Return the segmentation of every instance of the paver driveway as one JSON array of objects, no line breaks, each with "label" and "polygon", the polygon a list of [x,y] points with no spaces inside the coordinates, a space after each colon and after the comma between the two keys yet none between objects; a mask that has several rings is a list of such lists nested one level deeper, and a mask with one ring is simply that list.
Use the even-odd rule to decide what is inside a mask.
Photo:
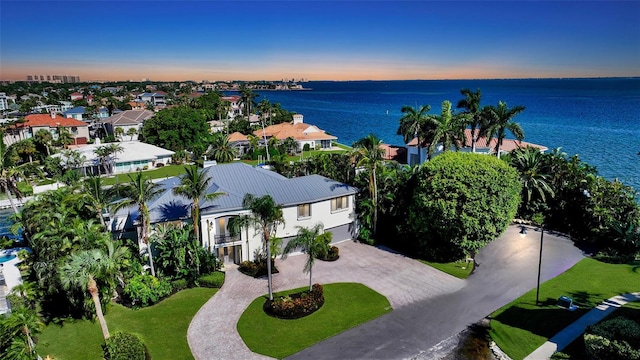
[{"label": "paver driveway", "polygon": [[[456,292],[464,286],[465,282],[404,256],[351,241],[339,243],[340,259],[335,262],[316,261],[313,270],[313,281],[324,284],[339,282],[359,282],[386,296],[395,310],[410,304]],[[187,336],[192,353],[196,359],[266,359],[267,357],[253,353],[248,349],[237,333],[236,325],[241,314],[255,298],[267,293],[267,279],[256,279],[243,275],[233,266],[227,270],[225,284],[199,311],[191,322]],[[273,277],[274,292],[308,285],[308,275],[302,273],[305,256],[297,255],[276,262],[280,272]]]}]

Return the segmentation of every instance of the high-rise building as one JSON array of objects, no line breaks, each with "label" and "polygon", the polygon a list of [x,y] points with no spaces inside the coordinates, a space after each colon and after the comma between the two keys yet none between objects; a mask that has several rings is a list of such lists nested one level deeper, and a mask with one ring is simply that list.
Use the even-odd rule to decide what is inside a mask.
[{"label": "high-rise building", "polygon": [[6,93],[0,93],[0,111],[3,111],[8,110],[8,98],[6,95]]},{"label": "high-rise building", "polygon": [[45,82],[43,81],[54,83],[76,83],[80,82],[80,77],[76,75],[37,75],[27,75],[26,78],[27,82]]}]

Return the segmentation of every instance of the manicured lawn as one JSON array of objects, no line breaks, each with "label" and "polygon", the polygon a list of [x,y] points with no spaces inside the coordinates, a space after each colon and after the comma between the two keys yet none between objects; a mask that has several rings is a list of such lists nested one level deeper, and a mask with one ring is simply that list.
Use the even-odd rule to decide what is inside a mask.
[{"label": "manicured lawn", "polygon": [[[192,165],[168,165],[156,169],[143,171],[144,176],[153,179],[159,179],[176,176],[183,174],[185,166],[194,166]],[[109,177],[103,177],[103,185],[116,185],[116,177],[117,179],[117,183],[120,184],[130,182],[129,175],[133,176],[137,173],[133,172],[134,173],[119,174],[115,176]]]},{"label": "manicured lawn", "polygon": [[[337,283],[323,285],[324,291],[325,303],[323,307],[314,313],[306,317],[293,320],[278,319],[265,314],[262,308],[267,296],[259,297],[252,302],[239,319],[237,327],[240,335],[249,348],[254,352],[277,358],[283,358],[300,351],[320,341],[378,317],[392,310],[388,301],[384,296],[361,284],[353,283]],[[273,294],[278,295],[300,291],[309,287]]]},{"label": "manicured lawn", "polygon": [[[181,291],[153,306],[137,310],[132,310],[117,304],[112,304],[105,316],[110,332],[123,331],[131,332],[140,336],[148,348],[153,359],[193,359],[187,341],[187,330],[192,318],[200,308],[207,301],[216,293],[217,289],[203,288],[194,288]],[[99,323],[85,320],[66,321],[62,326],[53,324],[48,325],[42,333],[38,335],[38,342],[37,347],[39,354],[43,356],[50,355],[57,360],[88,359],[101,359],[103,338]]]},{"label": "manicured lawn", "polygon": [[462,279],[466,279],[470,274],[473,268],[473,262],[459,261],[444,263],[431,262],[424,260],[419,260],[422,262],[439,270],[456,277]]},{"label": "manicured lawn", "polygon": [[[514,360],[522,359],[558,332],[576,320],[602,301],[616,295],[632,292],[640,291],[640,263],[630,264],[606,264],[590,258],[586,258],[579,262],[566,272],[557,277],[542,284],[540,290],[540,306],[535,305],[536,288],[530,291],[492,314],[491,329],[490,334],[494,341]],[[575,311],[571,312],[556,306],[556,300],[563,295],[571,296],[580,308]]]}]

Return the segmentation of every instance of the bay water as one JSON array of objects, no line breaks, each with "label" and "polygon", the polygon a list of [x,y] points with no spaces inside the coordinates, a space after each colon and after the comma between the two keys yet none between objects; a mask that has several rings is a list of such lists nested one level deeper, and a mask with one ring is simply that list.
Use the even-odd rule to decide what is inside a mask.
[{"label": "bay water", "polygon": [[513,119],[524,129],[525,141],[546,146],[551,150],[559,147],[569,155],[579,154],[580,159],[597,168],[600,175],[610,180],[616,179],[640,191],[640,78],[597,78],[590,79],[456,80],[366,81],[314,81],[303,83],[304,87],[312,90],[292,91],[261,91],[256,101],[266,99],[273,103],[280,103],[284,109],[304,115],[304,122],[315,125],[337,137],[339,142],[349,145],[370,133],[375,134],[386,143],[394,145],[404,145],[402,137],[396,134],[403,105],[418,106],[430,104],[432,114],[439,114],[442,101],[449,100],[455,106],[462,97],[459,91],[463,88],[482,91],[481,105],[497,105],[498,101],[506,102],[510,108],[517,105],[525,106],[525,110]]}]

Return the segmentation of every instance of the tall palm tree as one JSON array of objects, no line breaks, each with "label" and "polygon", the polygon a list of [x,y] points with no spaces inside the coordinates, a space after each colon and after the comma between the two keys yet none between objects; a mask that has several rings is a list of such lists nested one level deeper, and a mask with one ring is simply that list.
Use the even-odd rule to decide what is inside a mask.
[{"label": "tall palm tree", "polygon": [[245,114],[244,114],[247,118],[248,119],[251,114],[251,112],[252,108],[256,105],[254,99],[260,95],[254,93],[250,88],[245,85],[242,85],[240,89],[241,100],[243,104],[245,110]]},{"label": "tall palm tree", "polygon": [[408,143],[415,138],[417,138],[418,160],[419,165],[421,162],[421,153],[420,149],[423,144],[425,133],[427,130],[428,123],[427,118],[427,113],[431,110],[431,105],[423,105],[416,109],[416,108],[409,106],[403,106],[401,111],[404,115],[399,120],[400,123],[397,132],[398,135],[402,135],[405,143]]},{"label": "tall palm tree", "polygon": [[369,191],[374,210],[372,224],[372,232],[374,236],[376,235],[378,204],[377,177],[376,172],[377,168],[382,162],[384,151],[381,147],[382,141],[373,134],[369,134],[369,135],[355,142],[353,145],[355,153],[356,165],[359,166],[364,166],[368,169],[369,175]]},{"label": "tall palm tree", "polygon": [[45,146],[47,154],[47,156],[50,156],[50,147],[53,141],[53,136],[51,132],[45,129],[39,129],[34,136],[36,142]]},{"label": "tall palm tree", "polygon": [[459,100],[456,107],[464,109],[463,113],[468,115],[466,125],[470,126],[471,130],[471,140],[472,152],[476,153],[476,145],[478,138],[482,135],[479,130],[483,128],[482,124],[484,119],[482,115],[482,109],[480,108],[481,92],[479,88],[474,92],[467,88],[464,88],[460,91],[464,98]]},{"label": "tall palm tree", "polygon": [[138,206],[139,216],[140,237],[146,246],[147,253],[149,257],[149,262],[152,275],[155,276],[155,270],[153,262],[153,257],[149,241],[149,228],[150,224],[149,213],[147,203],[159,195],[163,190],[161,186],[152,182],[149,178],[145,177],[140,170],[135,176],[129,175],[130,182],[122,185],[120,192],[125,195],[124,199],[114,205],[113,210],[114,212],[120,209],[136,205]]},{"label": "tall palm tree", "polygon": [[283,252],[283,259],[286,258],[289,253],[298,248],[308,256],[303,270],[304,273],[309,273],[309,291],[312,291],[312,270],[316,256],[317,257],[326,250],[327,246],[320,236],[324,227],[322,223],[319,223],[311,228],[297,226],[298,230],[297,236],[288,242]]},{"label": "tall palm tree", "polygon": [[15,214],[19,213],[11,195],[14,194],[18,200],[22,200],[22,194],[18,188],[17,183],[17,178],[20,174],[19,167],[14,166],[15,158],[15,151],[11,148],[7,148],[2,138],[0,140],[0,189],[5,192],[6,195]]},{"label": "tall palm tree", "polygon": [[211,201],[226,194],[222,192],[206,193],[212,180],[212,179],[207,173],[207,169],[199,169],[194,166],[189,167],[187,166],[184,174],[180,176],[180,185],[174,188],[172,192],[176,195],[185,197],[192,202],[191,209],[191,213],[195,237],[198,243],[201,244],[200,233],[200,199]]},{"label": "tall palm tree", "polygon": [[130,135],[130,140],[132,141],[134,136],[138,134],[138,132],[135,127],[134,129],[133,127],[131,128],[129,128],[126,133],[129,137]]},{"label": "tall palm tree", "polygon": [[75,139],[71,133],[67,128],[62,126],[58,126],[56,130],[57,132],[57,143],[64,148],[67,148],[68,145],[73,144]]},{"label": "tall palm tree", "polygon": [[85,196],[87,196],[89,201],[92,206],[92,209],[97,215],[103,228],[106,229],[106,224],[103,216],[103,212],[113,195],[114,186],[108,189],[105,188],[100,176],[91,175],[82,182],[82,191]]},{"label": "tall palm tree", "polygon": [[464,132],[466,115],[460,114],[454,114],[451,110],[451,103],[447,100],[442,102],[440,115],[429,115],[429,122],[433,125],[433,130],[428,139],[430,143],[428,151],[430,157],[435,151],[438,144],[441,144],[443,148],[443,152],[449,151],[451,147],[455,147],[456,151],[460,149],[460,145],[464,139]]},{"label": "tall palm tree", "polygon": [[282,145],[286,150],[288,154],[293,155],[298,152],[299,145],[297,141],[292,137],[287,137],[282,143]]},{"label": "tall palm tree", "polygon": [[98,248],[76,252],[71,254],[66,262],[62,266],[60,274],[60,278],[63,288],[69,290],[81,288],[87,291],[91,296],[102,331],[105,340],[109,338],[109,333],[106,321],[104,318],[97,280],[103,279],[113,278],[116,274],[119,267],[119,263],[126,255],[127,248],[114,247],[110,239],[106,244],[111,244],[106,251],[102,248]]},{"label": "tall palm tree", "polygon": [[507,131],[511,132],[519,142],[524,139],[524,133],[519,123],[513,122],[513,118],[524,110],[525,106],[515,106],[509,109],[506,102],[499,101],[497,106],[489,106],[485,107],[484,114],[487,120],[485,132],[488,140],[492,139],[495,135],[497,142],[495,150],[499,159],[500,157],[500,148],[506,135]]},{"label": "tall palm tree", "polygon": [[231,162],[237,155],[237,149],[228,142],[228,137],[220,133],[215,133],[222,136],[215,136],[211,145],[211,150],[207,153],[208,157],[219,162],[224,163]]},{"label": "tall palm tree", "polygon": [[544,203],[548,194],[551,198],[555,195],[551,185],[551,175],[545,172],[545,155],[541,153],[539,149],[532,147],[527,147],[523,149],[517,149],[511,153],[510,164],[519,172],[521,181],[523,186],[523,204],[526,210],[535,192]]},{"label": "tall palm tree", "polygon": [[267,118],[271,119],[271,109],[272,105],[270,101],[267,99],[262,99],[258,104],[257,106],[261,116],[262,120],[266,123],[265,119]]},{"label": "tall palm tree", "polygon": [[273,301],[273,295],[271,267],[271,251],[269,242],[272,236],[274,236],[277,228],[280,224],[284,224],[284,220],[282,207],[276,203],[274,199],[269,195],[265,195],[260,197],[256,197],[252,194],[246,194],[243,199],[243,207],[251,211],[250,219],[260,232],[263,238],[263,243],[267,252],[267,267],[268,287],[269,299]]}]

